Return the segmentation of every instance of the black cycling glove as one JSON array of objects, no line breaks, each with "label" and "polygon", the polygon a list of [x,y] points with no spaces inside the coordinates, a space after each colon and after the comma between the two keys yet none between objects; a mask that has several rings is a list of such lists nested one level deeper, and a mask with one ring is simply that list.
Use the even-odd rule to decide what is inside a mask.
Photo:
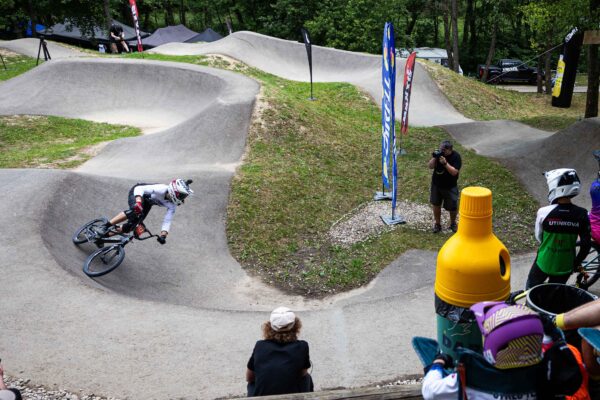
[{"label": "black cycling glove", "polygon": [[166,244],[166,237],[164,236],[158,236],[157,239],[158,242],[162,245]]}]

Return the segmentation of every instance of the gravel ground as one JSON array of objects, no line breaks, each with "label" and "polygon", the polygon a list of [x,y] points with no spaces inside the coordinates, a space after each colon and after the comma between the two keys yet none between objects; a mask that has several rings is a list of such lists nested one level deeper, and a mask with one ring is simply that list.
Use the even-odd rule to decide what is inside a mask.
[{"label": "gravel ground", "polygon": [[[388,226],[384,224],[380,216],[391,216],[391,201],[373,201],[361,205],[334,223],[329,232],[330,238],[333,243],[347,246],[367,239],[382,233],[387,230],[392,230],[398,227],[399,225]],[[428,231],[432,229],[433,225],[433,214],[430,205],[399,201],[396,208],[395,215],[404,217],[407,225],[419,230]],[[449,231],[449,216],[447,212],[442,209],[442,226],[444,230]]]},{"label": "gravel ground", "polygon": [[55,388],[51,389],[32,383],[30,379],[22,378],[15,378],[5,375],[4,378],[7,387],[19,389],[24,400],[118,400],[118,398],[97,396],[93,394],[83,392],[77,393],[70,392],[60,389]]}]

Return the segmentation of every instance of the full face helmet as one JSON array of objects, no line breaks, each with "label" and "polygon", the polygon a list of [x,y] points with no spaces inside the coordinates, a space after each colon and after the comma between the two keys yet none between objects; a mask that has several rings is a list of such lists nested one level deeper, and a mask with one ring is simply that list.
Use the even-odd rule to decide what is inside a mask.
[{"label": "full face helmet", "polygon": [[562,168],[545,172],[544,175],[546,177],[548,188],[548,200],[552,205],[555,201],[555,200],[561,197],[573,197],[579,194],[580,190],[580,180],[575,169],[566,168]]},{"label": "full face helmet", "polygon": [[538,364],[542,359],[543,326],[538,314],[523,305],[509,305],[503,302],[491,302],[487,301],[475,304],[471,307],[483,336],[483,355],[488,362],[499,369],[519,368]]},{"label": "full face helmet", "polygon": [[174,179],[168,185],[167,198],[172,202],[178,206],[182,204],[187,196],[194,193],[189,186],[192,182],[192,180]]}]

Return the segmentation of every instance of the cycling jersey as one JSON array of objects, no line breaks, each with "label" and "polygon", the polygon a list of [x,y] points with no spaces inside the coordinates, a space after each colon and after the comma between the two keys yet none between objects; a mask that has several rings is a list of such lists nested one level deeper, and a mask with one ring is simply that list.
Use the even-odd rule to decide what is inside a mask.
[{"label": "cycling jersey", "polygon": [[133,192],[134,196],[141,196],[152,205],[156,205],[162,207],[166,207],[167,211],[164,217],[161,230],[168,232],[171,224],[172,218],[175,212],[176,206],[174,203],[166,199],[166,194],[168,190],[168,185],[162,184],[154,184],[150,185],[141,185],[135,186]]},{"label": "cycling jersey", "polygon": [[595,242],[600,244],[600,179],[596,179],[592,184],[590,188],[590,193],[592,204],[591,210],[589,214],[590,223],[591,227],[591,234]]},{"label": "cycling jersey", "polygon": [[[586,210],[571,203],[566,204],[555,204],[544,207],[538,210],[535,228],[536,239],[541,243],[537,253],[536,264],[544,273],[554,276],[570,274],[575,266],[579,266],[591,248],[590,224]],[[579,253],[575,255],[576,243],[579,236],[581,244]]]}]

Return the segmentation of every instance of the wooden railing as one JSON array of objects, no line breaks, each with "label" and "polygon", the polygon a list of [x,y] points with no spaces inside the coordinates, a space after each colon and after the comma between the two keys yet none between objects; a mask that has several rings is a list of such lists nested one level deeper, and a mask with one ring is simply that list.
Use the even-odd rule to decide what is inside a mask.
[{"label": "wooden railing", "polygon": [[237,400],[257,399],[272,400],[341,400],[345,399],[360,400],[391,400],[402,399],[406,400],[413,399],[422,399],[421,390],[421,385],[396,385],[377,388],[370,387],[366,388],[332,390],[328,390],[316,392],[279,395],[238,399]]}]

